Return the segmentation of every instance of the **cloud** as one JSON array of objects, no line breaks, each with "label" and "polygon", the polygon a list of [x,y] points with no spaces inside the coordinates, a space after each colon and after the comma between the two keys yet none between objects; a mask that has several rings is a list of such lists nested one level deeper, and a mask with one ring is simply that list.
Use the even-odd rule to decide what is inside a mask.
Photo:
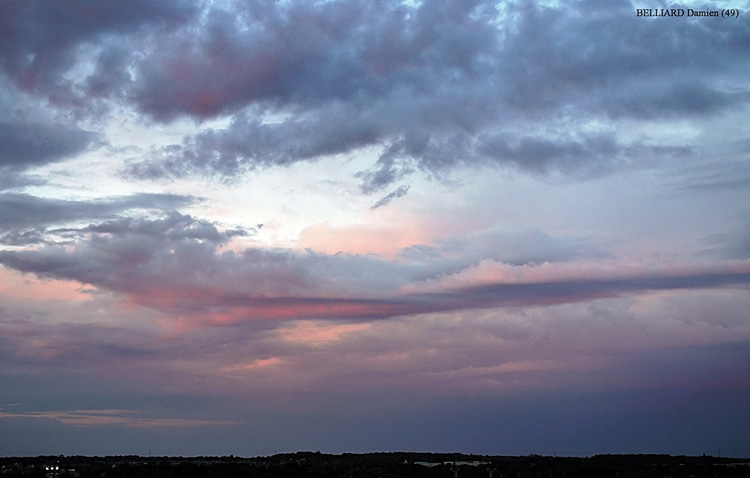
[{"label": "cloud", "polygon": [[722,258],[732,260],[745,260],[750,258],[750,236],[748,224],[744,223],[740,228],[725,232],[713,234],[704,239],[708,246],[706,253],[715,254]]},{"label": "cloud", "polygon": [[199,427],[238,424],[238,422],[225,420],[210,420],[174,418],[156,418],[140,417],[138,412],[127,410],[82,410],[60,411],[12,412],[5,412],[0,409],[0,419],[15,418],[46,418],[53,419],[62,423],[78,427],[121,426],[129,428],[190,427]]},{"label": "cloud", "polygon": [[[632,1],[443,0],[168,2],[126,0],[110,5],[87,1],[0,3],[0,377],[0,402],[15,403],[0,410],[1,436],[26,437],[25,454],[59,453],[59,445],[105,453],[142,452],[153,443],[168,443],[176,455],[193,439],[191,451],[241,454],[261,443],[270,452],[297,446],[373,447],[495,447],[511,434],[521,455],[580,434],[575,452],[638,451],[645,435],[653,447],[747,441],[748,266],[747,80],[748,18],[637,18]],[[702,408],[722,411],[688,430],[683,423]]]},{"label": "cloud", "polygon": [[[143,27],[159,28],[166,25],[183,23],[195,10],[192,6],[181,2],[150,2],[139,0],[128,0],[104,7],[96,1],[79,0],[72,3],[51,5],[39,0],[20,3],[4,3],[0,8],[0,30],[4,39],[3,46],[0,56],[0,67],[12,84],[21,90],[48,98],[55,103],[75,107],[84,107],[86,93],[79,92],[77,83],[64,76],[81,63],[80,54],[84,47],[99,42],[105,46],[95,79],[102,80],[102,68],[110,69],[115,65],[105,59],[111,57],[108,40],[124,35],[143,33]],[[126,85],[113,83],[106,86],[112,94]]]},{"label": "cloud", "polygon": [[657,119],[667,117],[689,118],[696,116],[708,117],[733,108],[747,102],[749,93],[726,91],[697,82],[685,83],[676,82],[666,85],[652,84],[644,87],[644,92],[635,95],[631,90],[605,99],[603,104],[610,115],[614,117],[635,117],[641,119]]},{"label": "cloud", "polygon": [[[398,292],[400,287],[445,273],[460,271],[480,258],[495,257],[518,260],[533,258],[563,259],[576,256],[587,249],[574,241],[570,244],[534,233],[517,239],[491,233],[443,244],[441,251],[431,256],[402,254],[409,262],[394,261],[354,254],[324,254],[311,251],[302,253],[283,249],[252,249],[220,251],[219,247],[236,235],[253,232],[220,229],[213,223],[177,213],[171,213],[160,219],[119,218],[75,228],[50,229],[44,234],[63,236],[70,242],[65,245],[50,245],[34,250],[1,252],[0,260],[5,266],[42,277],[72,280],[126,294],[135,302],[192,317],[198,321],[226,323],[257,319],[290,319],[296,317],[378,318],[468,306],[460,301],[454,305],[422,297],[405,297]],[[38,232],[27,239],[40,240]],[[534,248],[547,249],[544,255]],[[19,238],[8,235],[7,240]],[[503,254],[505,249],[514,251]]]},{"label": "cloud", "polygon": [[746,283],[750,278],[750,264],[746,261],[737,261],[721,264],[670,265],[650,268],[641,266],[625,266],[621,264],[603,264],[580,262],[569,264],[543,263],[538,265],[533,263],[515,266],[490,260],[485,260],[454,274],[446,274],[422,283],[408,286],[408,293],[426,293],[452,290],[469,294],[473,291],[483,294],[497,292],[497,299],[507,294],[510,299],[515,295],[520,299],[528,292],[542,291],[549,289],[551,299],[559,292],[565,298],[575,300],[574,290],[588,291],[594,296],[626,293],[631,290],[698,288]]},{"label": "cloud", "polygon": [[482,155],[495,161],[515,163],[519,169],[538,174],[542,174],[553,171],[571,175],[588,176],[596,176],[604,174],[636,164],[645,165],[652,164],[657,158],[688,157],[696,153],[688,146],[673,146],[669,145],[651,146],[636,143],[620,144],[613,135],[585,136],[581,138],[550,138],[529,136],[511,139],[505,134],[480,136],[476,148]]},{"label": "cloud", "polygon": [[315,113],[314,117],[325,116],[327,121],[318,123],[316,118],[301,117],[274,124],[267,124],[252,115],[235,117],[227,129],[219,130],[211,129],[185,139],[182,145],[170,145],[153,152],[150,159],[132,164],[126,170],[127,175],[142,178],[169,176],[179,177],[197,173],[230,177],[249,169],[272,165],[285,166],[299,161],[312,160],[322,156],[348,152],[354,147],[366,146],[377,138],[377,126],[350,120],[348,111],[342,113],[337,106],[324,111]]},{"label": "cloud", "polygon": [[375,209],[385,206],[395,199],[405,196],[408,192],[410,186],[402,185],[379,200],[370,208]]},{"label": "cloud", "polygon": [[[15,245],[42,243],[54,240],[48,228],[55,225],[63,225],[73,221],[84,221],[112,217],[131,209],[145,209],[170,210],[195,202],[195,198],[169,194],[141,194],[90,201],[76,201],[46,198],[20,193],[0,192],[0,242]],[[51,232],[63,233],[70,232],[63,228]]]},{"label": "cloud", "polygon": [[[401,4],[346,2],[269,4],[234,14],[212,10],[201,36],[181,37],[172,50],[167,49],[143,60],[136,99],[141,109],[163,122],[185,115],[202,119],[231,114],[231,126],[187,137],[182,144],[168,146],[128,170],[133,176],[144,177],[198,173],[232,175],[247,169],[309,161],[328,155],[352,153],[366,147],[383,148],[377,164],[359,174],[364,193],[379,191],[418,169],[438,178],[460,165],[498,165],[538,173],[608,173],[629,164],[643,153],[655,157],[691,152],[683,145],[626,143],[612,134],[593,134],[575,138],[523,133],[535,124],[550,127],[571,129],[579,118],[611,125],[616,121],[680,117],[706,119],[746,104],[750,97],[742,82],[741,61],[748,41],[741,21],[719,24],[687,20],[678,25],[634,17],[630,3],[580,2],[545,8],[530,1],[498,7],[482,2],[434,1],[411,7]],[[719,52],[704,62],[693,62],[685,52],[703,49]],[[649,45],[661,45],[655,55]]]},{"label": "cloud", "polygon": [[0,122],[0,170],[22,170],[67,158],[85,151],[96,143],[98,136],[91,132],[61,126],[32,123],[18,123]]},{"label": "cloud", "polygon": [[[168,49],[159,50],[140,65],[140,80],[134,97],[144,111],[161,120],[187,114],[199,117],[209,117],[236,111],[253,103],[311,107],[344,101],[371,103],[372,99],[387,95],[395,87],[429,85],[426,74],[447,71],[463,74],[473,71],[476,55],[483,51],[489,53],[492,43],[492,26],[472,18],[477,3],[428,2],[416,10],[396,3],[351,1],[314,4],[298,3],[272,4],[253,2],[235,11],[216,9],[209,11],[200,35],[187,35],[187,31]],[[185,81],[173,82],[179,74]]]},{"label": "cloud", "polygon": [[[213,4],[156,3],[131,0],[106,9],[82,0],[75,9],[32,2],[2,7],[7,44],[0,56],[0,66],[14,87],[50,101],[79,119],[96,118],[111,106],[130,109],[163,124],[190,117],[198,121],[225,119],[229,125],[186,135],[182,141],[156,149],[125,167],[126,176],[138,178],[175,177],[197,174],[233,178],[249,170],[354,153],[367,148],[380,149],[379,160],[358,174],[364,194],[381,191],[415,171],[442,179],[458,167],[502,167],[540,174],[560,173],[576,177],[606,174],[636,164],[642,154],[656,159],[692,151],[689,146],[654,140],[648,144],[616,135],[621,122],[688,118],[698,124],[728,112],[741,110],[750,98],[741,67],[749,43],[743,19],[719,23],[687,18],[679,24],[635,17],[631,3],[564,2],[553,7],[530,2],[433,1],[416,4],[358,1]],[[5,124],[8,135],[20,129],[52,138],[64,134],[66,139],[32,146],[19,139],[7,146],[16,165],[25,157],[36,164],[81,152],[87,132],[35,124]],[[606,130],[571,136],[581,121],[601,125]],[[718,52],[698,63],[686,52],[702,50]]]},{"label": "cloud", "polygon": [[[406,262],[349,254],[326,254],[278,249],[220,250],[233,237],[251,232],[219,228],[217,224],[177,213],[154,219],[120,218],[50,233],[65,233],[76,239],[66,246],[48,245],[32,250],[0,251],[0,265],[40,277],[75,281],[125,295],[134,303],[158,309],[190,324],[232,324],[262,320],[286,320],[309,318],[373,320],[433,312],[507,306],[568,303],[640,293],[651,290],[719,288],[750,283],[750,269],[745,261],[711,264],[663,264],[652,267],[582,260],[588,256],[573,244],[540,235],[529,235],[546,250],[557,242],[558,252],[548,251],[545,256],[558,262],[512,264],[489,258],[502,252],[488,243],[482,246],[482,237],[468,237],[469,244],[456,243],[439,254],[402,255],[420,262]],[[527,247],[527,258],[535,256],[534,247]],[[522,257],[517,250],[505,259]],[[576,257],[575,264],[566,264],[565,260]],[[443,255],[452,249],[453,257]]]}]

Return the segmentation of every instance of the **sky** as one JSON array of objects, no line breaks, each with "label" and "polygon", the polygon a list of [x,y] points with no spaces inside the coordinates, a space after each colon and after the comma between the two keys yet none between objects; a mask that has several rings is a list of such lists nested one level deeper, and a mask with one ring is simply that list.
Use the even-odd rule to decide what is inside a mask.
[{"label": "sky", "polygon": [[[55,454],[264,455],[283,452],[450,451],[496,455],[633,453],[750,456],[750,99],[750,5],[744,0],[681,3],[584,0],[471,0],[189,1],[0,1],[0,456]],[[638,16],[641,8],[682,8],[682,17]],[[719,12],[720,17],[688,16],[688,9]]]}]

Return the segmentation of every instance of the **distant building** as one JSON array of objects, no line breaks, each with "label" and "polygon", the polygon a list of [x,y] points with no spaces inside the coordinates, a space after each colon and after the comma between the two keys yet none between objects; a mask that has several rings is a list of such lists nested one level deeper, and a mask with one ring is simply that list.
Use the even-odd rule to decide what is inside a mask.
[{"label": "distant building", "polygon": [[71,468],[67,469],[63,468],[58,464],[53,465],[46,465],[44,468],[46,472],[46,478],[78,478],[82,475],[75,470]]}]

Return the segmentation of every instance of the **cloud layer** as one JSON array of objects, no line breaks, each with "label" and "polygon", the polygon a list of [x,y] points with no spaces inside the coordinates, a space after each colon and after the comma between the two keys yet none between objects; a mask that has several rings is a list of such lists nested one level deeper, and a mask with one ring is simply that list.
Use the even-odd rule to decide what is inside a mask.
[{"label": "cloud layer", "polygon": [[425,449],[493,453],[709,453],[750,454],[748,288],[750,284],[748,130],[750,18],[643,18],[630,1],[494,2],[478,0],[275,2],[7,2],[0,5],[0,389],[0,436],[21,437],[0,447],[9,454],[140,453],[158,443],[170,454],[258,454],[307,449],[334,451]]},{"label": "cloud layer", "polygon": [[[629,2],[579,2],[551,8],[529,2],[507,3],[432,1],[413,6],[391,2],[336,1],[317,4],[287,3],[227,4],[203,11],[178,3],[131,6],[127,2],[110,9],[82,3],[80,15],[70,16],[65,6],[47,10],[32,3],[5,7],[7,39],[2,64],[7,80],[20,89],[59,103],[79,117],[98,116],[119,101],[161,124],[187,117],[200,121],[226,117],[227,125],[186,136],[182,142],[158,148],[147,158],[129,165],[127,173],[142,178],[212,173],[227,177],[248,169],[283,165],[379,147],[378,161],[360,174],[362,191],[375,192],[404,179],[416,169],[440,178],[461,165],[502,165],[540,174],[556,172],[586,176],[608,174],[619,168],[693,154],[692,146],[659,138],[626,138],[616,133],[621,122],[710,117],[745,107],[749,97],[743,81],[748,38],[744,21],[714,23],[696,19],[670,24],[634,17]],[[38,144],[24,153],[37,161],[74,152],[83,146],[85,134],[69,134],[53,148]],[[37,128],[53,140],[60,127],[29,124],[5,124],[6,134],[22,139],[16,130]],[[692,51],[722,52],[696,61]],[[583,122],[599,125],[589,132],[572,126]]]}]

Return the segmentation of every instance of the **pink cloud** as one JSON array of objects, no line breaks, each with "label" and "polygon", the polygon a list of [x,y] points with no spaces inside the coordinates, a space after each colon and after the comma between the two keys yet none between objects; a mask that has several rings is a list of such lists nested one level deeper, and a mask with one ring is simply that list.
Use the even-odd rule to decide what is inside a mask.
[{"label": "pink cloud", "polygon": [[302,320],[283,327],[278,330],[279,336],[284,340],[292,342],[297,342],[316,345],[326,344],[340,340],[350,333],[366,331],[372,328],[374,324],[368,323],[340,324],[309,320]]},{"label": "pink cloud", "polygon": [[84,288],[79,282],[70,280],[48,279],[39,279],[28,274],[24,274],[0,267],[0,296],[11,297],[17,300],[23,299],[48,300],[77,301],[87,301],[91,299],[91,295],[86,292]]},{"label": "pink cloud", "polygon": [[140,412],[116,409],[109,409],[105,410],[86,410],[52,411],[9,412],[0,411],[0,418],[44,418],[56,420],[62,423],[78,427],[121,426],[132,428],[192,427],[198,427],[222,425],[236,424],[236,421],[174,418],[151,418],[139,416]]},{"label": "pink cloud", "polygon": [[424,231],[409,227],[395,227],[356,225],[351,225],[343,227],[334,227],[326,223],[318,223],[305,228],[299,235],[298,244],[300,248],[309,248],[322,253],[331,254],[341,253],[360,254],[375,254],[387,257],[394,257],[396,253],[410,245],[424,243],[429,239]]},{"label": "pink cloud", "polygon": [[645,264],[621,262],[601,262],[551,263],[514,265],[487,259],[453,274],[443,274],[420,283],[411,283],[401,287],[401,292],[407,294],[433,293],[494,285],[569,283],[584,281],[602,281],[639,280],[665,278],[689,278],[694,276],[720,274],[745,275],[750,273],[750,261],[735,261],[724,263],[677,263]]}]

